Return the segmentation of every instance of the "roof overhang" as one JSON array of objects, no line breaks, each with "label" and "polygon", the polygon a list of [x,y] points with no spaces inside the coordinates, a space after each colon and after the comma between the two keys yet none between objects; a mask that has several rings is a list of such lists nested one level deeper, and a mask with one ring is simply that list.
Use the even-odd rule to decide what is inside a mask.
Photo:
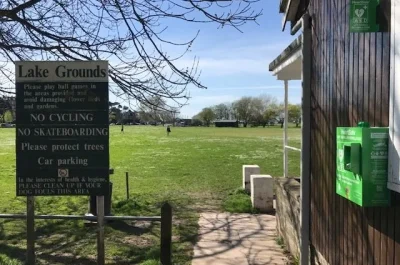
[{"label": "roof overhang", "polygon": [[279,12],[281,13],[285,13],[289,0],[282,0],[280,1]]},{"label": "roof overhang", "polygon": [[278,80],[301,80],[302,76],[302,36],[300,36],[290,44],[275,60],[270,63],[269,69]]},{"label": "roof overhang", "polygon": [[284,13],[284,15],[282,23],[282,29],[284,32],[286,24],[288,21],[291,22],[295,23],[296,17],[300,3],[300,0],[281,0],[280,8],[280,12],[283,13]]}]

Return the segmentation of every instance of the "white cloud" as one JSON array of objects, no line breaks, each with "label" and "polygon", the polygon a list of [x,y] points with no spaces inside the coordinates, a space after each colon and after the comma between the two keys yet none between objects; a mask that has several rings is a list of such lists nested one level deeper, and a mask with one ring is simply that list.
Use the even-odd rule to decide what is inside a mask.
[{"label": "white cloud", "polygon": [[[284,87],[283,83],[282,85],[273,85],[255,86],[246,86],[228,87],[210,87],[209,90],[228,91],[241,90],[245,91],[250,90],[275,90],[281,92],[281,88],[283,92]],[[299,89],[302,87],[298,86],[290,86],[290,89]]]},{"label": "white cloud", "polygon": [[209,96],[196,96],[190,99],[189,104],[189,106],[201,105],[202,106],[210,106],[221,103],[227,102],[231,102],[236,100],[240,98],[239,96],[227,95],[211,95]]},{"label": "white cloud", "polygon": [[279,43],[260,45],[246,45],[246,43],[238,43],[232,46],[219,47],[212,49],[202,49],[195,52],[197,56],[202,56],[215,58],[218,57],[225,57],[228,55],[239,56],[243,58],[251,58],[258,59],[261,57],[265,59],[271,58],[272,60],[278,56],[289,44],[281,42]]},{"label": "white cloud", "polygon": [[287,44],[282,42],[277,43],[262,45],[252,45],[248,46],[244,45],[237,45],[241,43],[235,43],[224,46],[220,44],[219,47],[195,50],[184,58],[177,61],[175,63],[178,68],[183,68],[193,66],[193,59],[189,57],[196,55],[199,60],[198,69],[202,71],[202,77],[209,76],[215,77],[231,75],[251,74],[264,75],[270,75],[268,67],[270,62],[274,60],[287,46]]},{"label": "white cloud", "polygon": [[[222,59],[208,58],[200,58],[198,69],[202,72],[201,76],[224,76],[228,75],[249,74],[262,74],[269,75],[268,66],[268,61],[263,59],[249,59],[227,58]],[[181,60],[176,62],[177,68],[183,68],[193,65],[193,60]]]}]

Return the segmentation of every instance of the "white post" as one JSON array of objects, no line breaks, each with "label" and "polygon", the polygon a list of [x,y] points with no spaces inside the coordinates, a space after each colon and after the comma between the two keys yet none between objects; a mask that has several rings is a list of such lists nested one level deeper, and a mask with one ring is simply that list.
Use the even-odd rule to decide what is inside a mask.
[{"label": "white post", "polygon": [[288,176],[288,155],[286,147],[288,144],[288,80],[284,80],[285,92],[285,96],[284,94],[285,99],[284,106],[284,148],[283,146],[284,152],[284,177],[287,178]]}]

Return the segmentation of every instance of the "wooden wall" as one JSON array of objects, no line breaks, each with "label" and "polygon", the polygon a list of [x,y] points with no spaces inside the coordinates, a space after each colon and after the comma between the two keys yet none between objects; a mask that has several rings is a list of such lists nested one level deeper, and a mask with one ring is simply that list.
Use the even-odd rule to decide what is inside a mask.
[{"label": "wooden wall", "polygon": [[[382,18],[385,32],[375,33],[349,33],[349,0],[310,0],[308,11],[312,18],[313,46],[312,97],[311,182],[311,246],[322,254],[331,265],[400,265],[400,207],[380,208],[362,208],[335,194],[335,155],[335,129],[339,126],[355,126],[359,120],[368,121],[373,126],[388,126],[389,117],[390,35],[388,28],[390,21],[390,0],[381,0]],[[394,201],[400,201],[400,195],[393,193]]]}]

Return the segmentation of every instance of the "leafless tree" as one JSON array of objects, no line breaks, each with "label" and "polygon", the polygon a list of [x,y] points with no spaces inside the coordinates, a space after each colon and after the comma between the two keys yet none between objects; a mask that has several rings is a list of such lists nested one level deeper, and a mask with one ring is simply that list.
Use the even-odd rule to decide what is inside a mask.
[{"label": "leafless tree", "polygon": [[222,103],[221,104],[215,105],[213,108],[213,110],[215,114],[215,118],[217,119],[224,120],[228,120],[230,117],[230,106],[229,108],[228,104]]},{"label": "leafless tree", "polygon": [[[13,62],[17,60],[108,60],[112,91],[115,95],[151,104],[148,99],[156,96],[171,99],[181,106],[190,97],[186,88],[190,85],[200,88],[205,88],[199,80],[198,59],[194,59],[192,64],[182,68],[177,67],[177,61],[188,52],[197,36],[183,42],[177,42],[166,37],[167,25],[169,21],[176,20],[188,23],[216,23],[221,27],[229,26],[238,29],[247,22],[256,20],[262,12],[253,10],[253,3],[261,0],[50,0],[0,0],[0,76],[0,83],[13,83]],[[180,47],[181,51],[176,57],[166,52],[170,46]]]}]

